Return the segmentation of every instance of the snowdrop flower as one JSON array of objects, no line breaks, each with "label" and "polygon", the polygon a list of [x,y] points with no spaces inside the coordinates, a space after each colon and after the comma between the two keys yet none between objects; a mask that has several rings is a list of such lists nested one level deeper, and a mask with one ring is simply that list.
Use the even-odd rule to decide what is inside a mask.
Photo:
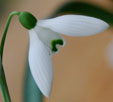
[{"label": "snowdrop flower", "polygon": [[49,97],[51,91],[51,87],[53,78],[53,70],[52,59],[52,55],[55,51],[55,54],[58,50],[58,45],[62,46],[65,44],[65,40],[64,39],[61,35],[62,34],[69,36],[88,36],[96,34],[102,32],[106,29],[108,28],[108,24],[101,20],[96,18],[86,16],[78,15],[68,15],[60,16],[55,18],[42,20],[38,20],[31,14],[27,12],[21,12],[19,16],[19,19],[21,23],[24,27],[28,29],[29,33],[30,42],[29,49],[29,63],[32,75],[36,83],[43,94],[44,96]]}]

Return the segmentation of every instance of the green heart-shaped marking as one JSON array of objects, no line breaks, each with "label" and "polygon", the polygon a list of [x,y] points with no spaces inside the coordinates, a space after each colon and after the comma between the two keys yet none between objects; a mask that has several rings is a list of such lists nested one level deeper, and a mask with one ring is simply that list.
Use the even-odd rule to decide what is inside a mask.
[{"label": "green heart-shaped marking", "polygon": [[56,46],[57,44],[62,45],[63,45],[63,40],[62,39],[58,39],[56,40],[52,40],[51,43],[51,48],[53,52],[57,52],[58,50]]}]

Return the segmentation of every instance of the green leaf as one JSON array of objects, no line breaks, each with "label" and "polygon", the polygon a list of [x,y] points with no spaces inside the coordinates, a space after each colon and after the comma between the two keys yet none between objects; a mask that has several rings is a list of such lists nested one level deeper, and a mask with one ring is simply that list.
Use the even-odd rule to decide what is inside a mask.
[{"label": "green leaf", "polygon": [[111,13],[108,11],[102,8],[92,4],[80,2],[69,2],[71,3],[66,3],[66,4],[60,7],[61,8],[57,10],[51,17],[55,17],[59,15],[66,14],[76,14],[85,15],[98,18],[103,20],[107,22],[109,24],[113,25],[113,13]]},{"label": "green leaf", "polygon": [[29,66],[29,63],[27,66],[27,71],[25,76],[25,80],[24,91],[24,102],[43,102],[43,97],[39,89],[32,76],[31,73]]}]

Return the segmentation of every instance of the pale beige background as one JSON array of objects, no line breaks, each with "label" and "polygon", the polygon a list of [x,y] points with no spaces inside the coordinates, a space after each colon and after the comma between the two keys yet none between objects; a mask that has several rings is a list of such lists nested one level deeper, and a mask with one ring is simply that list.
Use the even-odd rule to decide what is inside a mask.
[{"label": "pale beige background", "polygon": [[[107,62],[107,55],[106,53],[108,45],[113,38],[113,30],[109,29],[103,33],[94,36],[88,37],[75,37],[73,38],[64,36],[67,42],[66,46],[64,48],[60,48],[60,53],[56,55],[53,56],[54,70],[54,79],[52,92],[50,98],[45,100],[47,102],[47,101],[52,102],[113,102],[113,71]],[[15,16],[9,30],[5,47],[4,58],[4,64],[7,80],[12,98],[13,102],[21,102],[22,92],[22,83],[24,75],[25,64],[27,55],[28,45],[28,41],[29,39],[27,30],[22,27],[19,22],[16,16]],[[67,2],[70,0],[13,0],[13,3],[7,4],[7,11],[2,17],[0,20],[1,24],[0,39],[2,36],[3,28],[9,12],[16,10],[19,11],[28,11],[33,13],[37,18],[41,18],[41,19],[46,17],[54,11],[57,7],[65,2]],[[96,3],[96,4],[105,8],[109,10],[113,10],[113,3],[109,2],[112,0],[86,0],[87,2]]]}]

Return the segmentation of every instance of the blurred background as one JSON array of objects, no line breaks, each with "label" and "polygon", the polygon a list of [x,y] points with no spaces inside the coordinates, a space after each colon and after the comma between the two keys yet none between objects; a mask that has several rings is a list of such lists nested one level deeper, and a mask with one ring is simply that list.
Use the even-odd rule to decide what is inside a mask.
[{"label": "blurred background", "polygon": [[[113,39],[113,29],[109,28],[108,30],[100,34],[88,37],[70,37],[64,36],[65,39],[67,44],[64,48],[60,48],[60,53],[53,56],[54,70],[54,78],[52,91],[51,95],[49,99],[44,98],[44,102],[113,102],[113,68],[109,63],[108,57],[107,54],[108,47],[110,43]],[[4,56],[3,61],[6,75],[7,81],[12,99],[12,102],[22,102],[23,90],[23,85],[24,79],[27,60],[27,56],[29,41],[28,34],[27,30],[22,27],[19,22],[17,17],[15,16],[12,21],[9,29],[7,38],[4,51]],[[1,39],[4,27],[8,16],[10,12],[15,11],[28,11],[35,15],[37,18],[41,19],[46,18],[49,16],[62,5],[65,3],[72,1],[70,0],[0,0],[0,39]],[[97,5],[100,7],[105,9],[110,12],[113,12],[113,0],[74,0],[74,2],[81,1],[81,2],[85,2]],[[2,102],[2,96],[0,93],[0,102]]]}]

